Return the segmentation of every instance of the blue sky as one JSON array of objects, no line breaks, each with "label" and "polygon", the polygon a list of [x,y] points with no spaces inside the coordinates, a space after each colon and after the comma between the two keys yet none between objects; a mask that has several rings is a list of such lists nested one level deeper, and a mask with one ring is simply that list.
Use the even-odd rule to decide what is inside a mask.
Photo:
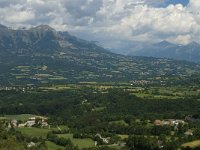
[{"label": "blue sky", "polygon": [[189,2],[189,0],[165,0],[165,1],[167,5],[170,4],[176,4],[180,3],[184,5],[187,5]]}]

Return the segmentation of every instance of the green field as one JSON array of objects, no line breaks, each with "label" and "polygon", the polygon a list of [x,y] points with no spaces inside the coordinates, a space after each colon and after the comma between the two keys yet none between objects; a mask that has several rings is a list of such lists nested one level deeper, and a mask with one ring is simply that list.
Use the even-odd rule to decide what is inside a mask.
[{"label": "green field", "polygon": [[196,147],[200,146],[200,140],[196,140],[196,141],[189,142],[182,145],[184,147],[196,148]]},{"label": "green field", "polygon": [[75,146],[76,144],[80,149],[85,148],[94,147],[94,141],[93,140],[88,138],[86,139],[75,139],[73,138],[73,134],[60,134],[57,136],[62,137],[63,137],[67,139],[71,139],[71,140]]},{"label": "green field", "polygon": [[119,150],[121,150],[122,146],[119,144],[111,144],[113,145],[108,145],[108,147],[113,148]]},{"label": "green field", "polygon": [[61,150],[64,150],[64,147],[57,145],[52,142],[48,141],[46,141],[46,144],[48,148],[48,150],[59,150],[57,149]]},{"label": "green field", "polygon": [[0,120],[2,120],[6,119],[6,117],[0,117]]},{"label": "green field", "polygon": [[62,130],[69,130],[69,127],[67,126],[61,125],[56,128],[60,128]]},{"label": "green field", "polygon": [[129,136],[130,135],[126,135],[118,134],[119,137],[123,140],[128,138]]},{"label": "green field", "polygon": [[19,115],[5,115],[4,117],[9,120],[15,120],[13,119],[17,120],[20,120],[25,121],[32,117],[36,117],[36,115],[28,114],[21,114]]},{"label": "green field", "polygon": [[[49,129],[33,128],[16,128],[16,130],[21,132],[22,134],[33,137],[43,137],[41,138],[46,139],[47,133],[52,130],[54,129]],[[63,137],[67,139],[72,139],[70,140],[74,143],[73,144],[77,146],[81,149],[83,148],[94,147],[94,142],[93,140],[88,138],[89,139],[75,139],[73,138],[73,134],[58,134],[59,137]],[[59,148],[63,149],[63,147],[61,147],[51,142],[47,141],[46,143],[49,149],[50,150],[55,150]],[[67,129],[67,127],[65,126],[58,126],[62,129]]]},{"label": "green field", "polygon": [[16,130],[21,132],[22,134],[33,137],[39,137],[46,138],[47,133],[51,130],[47,129],[37,128],[27,128],[23,127],[25,128],[16,128]]}]

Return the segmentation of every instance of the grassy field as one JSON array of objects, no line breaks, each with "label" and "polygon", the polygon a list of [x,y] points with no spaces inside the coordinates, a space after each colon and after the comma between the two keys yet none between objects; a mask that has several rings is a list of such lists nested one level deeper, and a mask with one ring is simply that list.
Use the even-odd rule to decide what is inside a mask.
[{"label": "grassy field", "polygon": [[21,132],[23,134],[28,136],[37,137],[41,137],[45,139],[47,134],[50,130],[49,129],[35,128],[27,128],[23,127],[25,128],[16,128],[16,130]]},{"label": "grassy field", "polygon": [[23,121],[27,120],[32,117],[36,117],[36,115],[28,114],[22,114],[18,115],[5,115],[4,117],[9,120],[14,120],[14,119],[18,120],[22,120]]},{"label": "grassy field", "polygon": [[60,128],[62,130],[68,130],[70,128],[67,126],[61,125],[57,127]]},{"label": "grassy field", "polygon": [[126,135],[118,134],[119,137],[124,140],[125,138],[126,140],[129,136],[130,135]]},{"label": "grassy field", "polygon": [[117,144],[112,144],[114,145],[108,145],[108,147],[116,149],[121,150],[122,146],[121,146]]},{"label": "grassy field", "polygon": [[94,147],[94,141],[93,140],[88,138],[89,139],[75,139],[73,138],[73,134],[60,134],[57,136],[62,137],[63,137],[67,139],[71,139],[71,140],[75,146],[76,144],[80,149],[85,148]]},{"label": "grassy field", "polygon": [[0,117],[0,120],[2,120],[6,119],[6,117]]},{"label": "grassy field", "polygon": [[196,140],[196,141],[189,142],[182,145],[184,147],[186,147],[195,148],[199,146],[200,148],[200,140]]},{"label": "grassy field", "polygon": [[57,149],[61,150],[64,150],[64,147],[57,145],[52,142],[48,141],[46,141],[46,144],[48,148],[48,150],[59,150]]}]

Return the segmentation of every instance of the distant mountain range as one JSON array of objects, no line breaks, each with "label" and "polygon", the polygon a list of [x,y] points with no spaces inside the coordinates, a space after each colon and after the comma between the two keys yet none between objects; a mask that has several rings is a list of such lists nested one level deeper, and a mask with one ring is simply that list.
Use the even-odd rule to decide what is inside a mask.
[{"label": "distant mountain range", "polygon": [[96,49],[103,50],[103,49],[92,42],[88,42],[88,41],[77,38],[76,37],[71,35],[67,32],[58,32],[49,26],[47,25],[42,25],[26,30],[20,29],[22,30],[13,30],[6,27],[7,26],[0,25],[0,50],[17,51],[41,52],[45,52],[49,53],[57,51],[60,51],[65,48],[68,49],[86,49],[90,48],[94,50]]},{"label": "distant mountain range", "polygon": [[[171,83],[171,81],[176,79],[176,82],[179,82],[176,77],[181,80],[186,78],[189,79],[191,75],[195,75],[200,73],[200,65],[193,63],[181,61],[176,61],[169,59],[151,58],[119,55],[112,53],[105,49],[97,45],[93,42],[87,41],[76,37],[66,32],[59,32],[46,25],[42,25],[32,28],[15,30],[7,28],[6,26],[0,25],[0,85],[33,85],[42,84],[61,83],[94,82],[125,82],[140,81],[143,83],[161,83],[162,78],[162,84]],[[168,48],[168,43],[161,43],[161,45],[166,44]]]},{"label": "distant mountain range", "polygon": [[136,51],[128,52],[127,53],[128,55],[139,56],[143,56],[161,58],[170,58],[179,60],[183,60],[195,62],[199,62],[200,64],[200,44],[193,42],[186,45],[178,45],[170,43],[166,41],[162,41],[162,42],[154,44],[145,44],[141,47],[139,49],[138,47]]}]

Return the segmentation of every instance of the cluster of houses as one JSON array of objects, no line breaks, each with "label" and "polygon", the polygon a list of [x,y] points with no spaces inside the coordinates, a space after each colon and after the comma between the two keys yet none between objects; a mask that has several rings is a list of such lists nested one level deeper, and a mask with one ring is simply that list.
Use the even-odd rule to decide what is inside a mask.
[{"label": "cluster of houses", "polygon": [[48,118],[39,116],[37,117],[33,117],[29,118],[26,122],[22,123],[18,123],[21,121],[16,120],[12,120],[9,125],[10,126],[12,125],[14,127],[32,127],[37,125],[41,127],[48,127],[49,125],[47,122]]},{"label": "cluster of houses", "polygon": [[26,92],[28,90],[33,90],[32,84],[29,84],[29,86],[23,87],[15,86],[17,87],[11,86],[12,87],[4,86],[0,86],[0,91],[13,91],[11,90],[15,91],[19,91]]},{"label": "cluster of houses", "polygon": [[[167,126],[172,126],[176,129],[178,129],[178,125],[182,124],[181,125],[189,124],[183,120],[168,119],[166,120],[155,120],[154,123],[155,126],[164,126],[169,125]],[[189,129],[189,130],[184,133],[186,136],[192,136],[193,135],[193,131]]]},{"label": "cluster of houses", "polygon": [[132,83],[130,84],[131,86],[136,85],[143,85],[152,84],[154,82],[152,80],[154,79],[151,80],[150,81],[148,80],[137,80],[129,81]]},{"label": "cluster of houses", "polygon": [[170,126],[176,126],[180,124],[184,125],[188,123],[183,120],[168,119],[165,120],[156,120],[154,121],[154,125],[159,126],[169,125]]}]

